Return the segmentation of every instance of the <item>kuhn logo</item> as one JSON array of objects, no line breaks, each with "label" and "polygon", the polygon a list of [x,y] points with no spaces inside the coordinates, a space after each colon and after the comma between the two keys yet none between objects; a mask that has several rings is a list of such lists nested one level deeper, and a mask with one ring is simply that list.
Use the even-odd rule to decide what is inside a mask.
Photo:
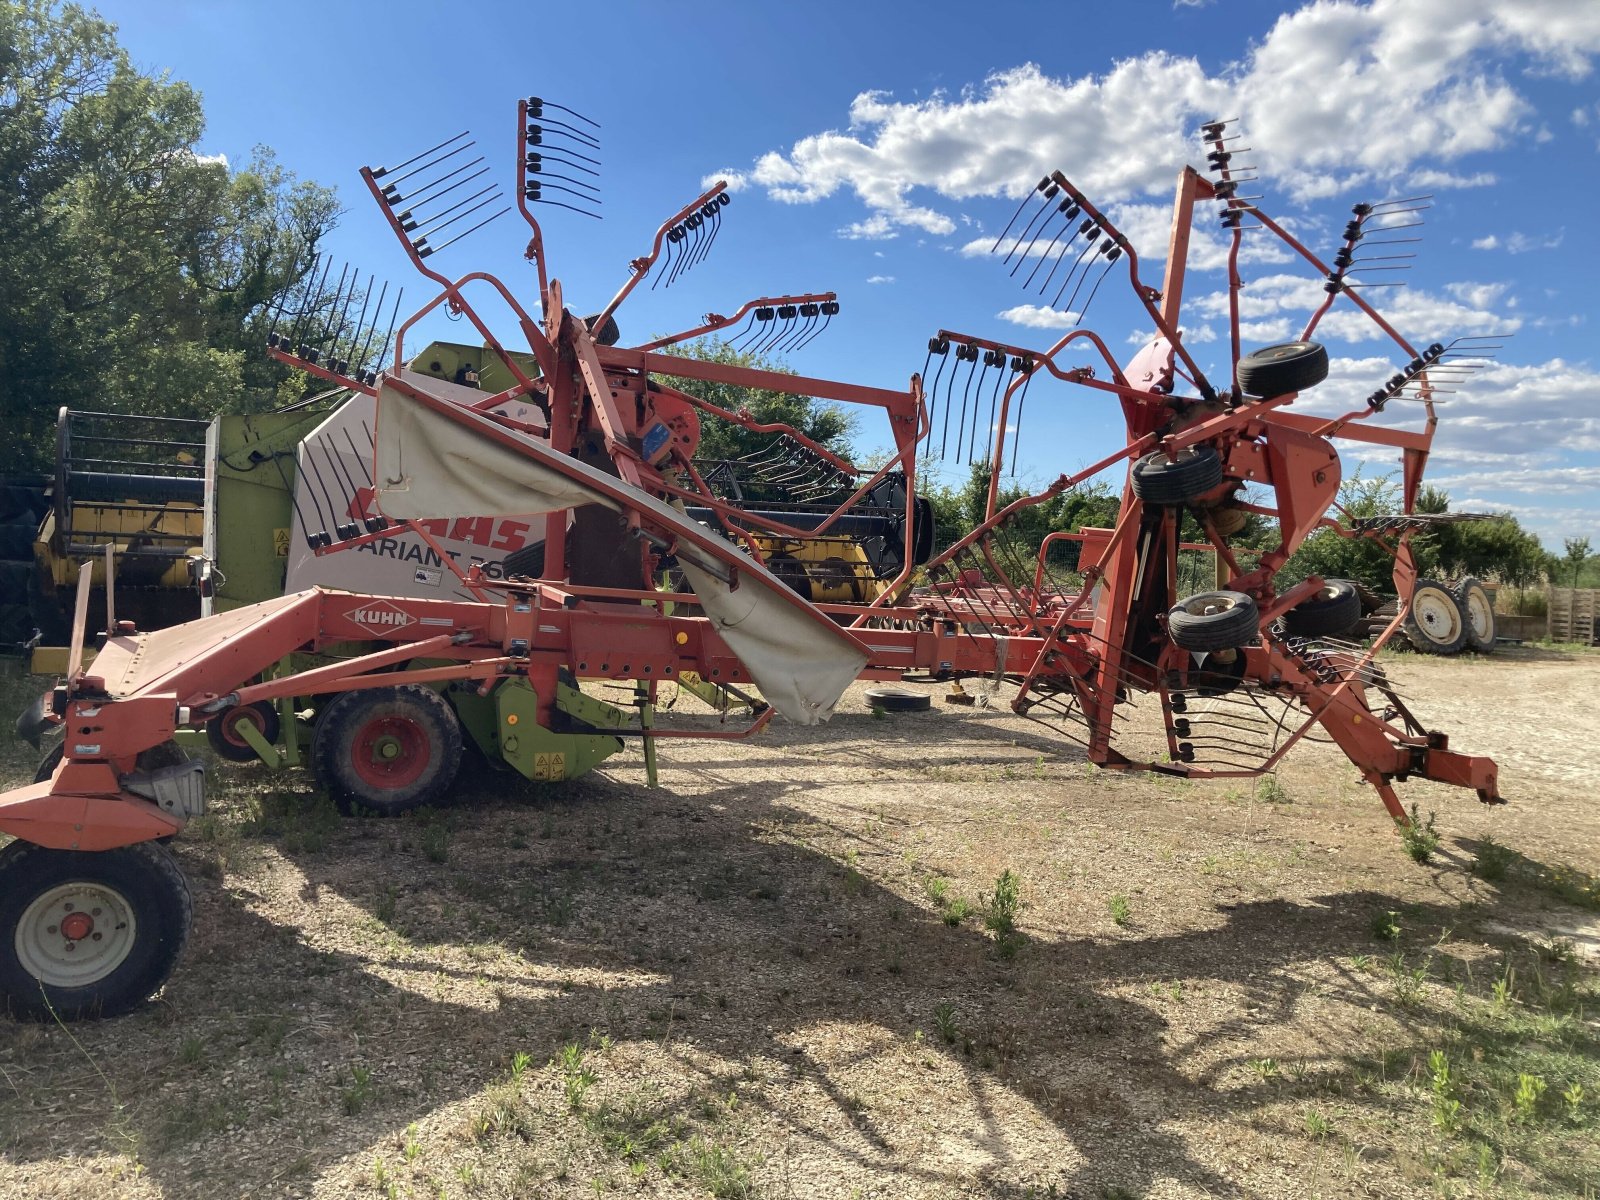
[{"label": "kuhn logo", "polygon": [[366,606],[350,611],[347,615],[351,621],[375,633],[402,629],[413,623],[413,618],[406,612],[390,604],[381,603]]}]

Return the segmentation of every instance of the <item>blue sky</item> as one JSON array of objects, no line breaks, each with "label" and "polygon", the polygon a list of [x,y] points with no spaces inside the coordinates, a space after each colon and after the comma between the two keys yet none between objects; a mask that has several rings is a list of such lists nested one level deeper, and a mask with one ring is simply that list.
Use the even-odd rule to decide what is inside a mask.
[{"label": "blue sky", "polygon": [[[299,175],[338,187],[347,211],[329,249],[424,298],[425,292],[358,180],[359,165],[396,162],[463,129],[472,129],[507,192],[514,184],[515,98],[534,93],[580,110],[602,124],[604,222],[543,209],[549,263],[577,313],[602,307],[661,222],[714,178],[729,178],[736,191],[712,254],[669,290],[641,291],[619,313],[625,344],[685,327],[761,294],[837,290],[844,311],[789,363],[804,373],[897,387],[924,364],[927,338],[940,327],[1044,349],[1063,323],[985,253],[1027,187],[1057,167],[1111,214],[1141,253],[1145,281],[1159,285],[1172,185],[1183,162],[1201,163],[1200,122],[1236,116],[1260,166],[1262,205],[1327,258],[1354,202],[1427,191],[1435,196],[1406,286],[1371,294],[1406,336],[1422,344],[1463,334],[1514,332],[1494,365],[1443,406],[1430,476],[1463,508],[1512,510],[1556,551],[1564,535],[1600,536],[1600,351],[1595,348],[1596,195],[1600,187],[1600,4],[1583,0],[1401,0],[1285,6],[1250,2],[1071,4],[609,4],[241,3],[114,0],[98,5],[142,68],[168,69],[203,92],[209,125],[202,149],[241,164],[262,143]],[[1120,443],[1120,422],[1106,398],[1062,384],[1032,392],[1021,437],[1020,478],[1038,485],[1099,458]],[[1295,337],[1319,287],[1256,233],[1247,240],[1245,348]],[[1324,325],[1335,374],[1306,401],[1341,409],[1392,373],[1400,358],[1348,318]],[[527,230],[513,213],[431,260],[449,275],[490,269],[532,303],[532,271],[520,258]],[[1185,333],[1203,368],[1222,366],[1226,342],[1212,212],[1204,211],[1200,270],[1186,288]],[[1120,275],[1108,280],[1085,319],[1125,361],[1146,326]],[[438,321],[427,332],[469,341],[470,328]],[[888,441],[868,420],[858,439],[865,447]],[[1392,405],[1391,415],[1415,420],[1416,405]],[[501,337],[515,332],[485,306]]]}]

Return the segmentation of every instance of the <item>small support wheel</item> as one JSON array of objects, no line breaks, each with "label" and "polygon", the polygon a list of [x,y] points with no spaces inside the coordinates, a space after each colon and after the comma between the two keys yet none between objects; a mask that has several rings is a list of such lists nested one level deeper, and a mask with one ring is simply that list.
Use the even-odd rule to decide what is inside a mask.
[{"label": "small support wheel", "polygon": [[454,782],[463,753],[461,724],[449,704],[440,694],[416,684],[349,691],[328,705],[316,722],[311,755],[313,771],[344,811],[360,808],[381,816],[391,816],[438,801]]},{"label": "small support wheel", "polygon": [[928,694],[893,688],[871,688],[866,690],[865,696],[871,706],[886,713],[900,713],[929,711],[931,707],[931,698]]},{"label": "small support wheel", "polygon": [[1319,591],[1284,614],[1283,620],[1286,633],[1290,636],[1306,638],[1349,633],[1361,617],[1361,598],[1355,584],[1348,580],[1328,579]]},{"label": "small support wheel", "polygon": [[1492,600],[1482,583],[1474,577],[1468,576],[1457,584],[1455,595],[1466,618],[1467,636],[1467,646],[1479,653],[1492,653],[1495,647],[1496,622]]},{"label": "small support wheel", "polygon": [[0,851],[0,991],[10,1012],[19,1017],[41,1020],[112,1016],[130,1011],[159,989],[168,977],[186,941],[192,918],[192,900],[182,873],[166,849],[151,842],[96,852],[53,850],[17,840]]},{"label": "small support wheel", "polygon": [[1247,594],[1225,590],[1200,593],[1183,600],[1168,612],[1168,629],[1172,642],[1184,649],[1203,652],[1242,648],[1258,635],[1259,613],[1255,600]]},{"label": "small support wheel", "polygon": [[1247,394],[1267,399],[1305,390],[1325,380],[1329,373],[1329,359],[1325,347],[1315,342],[1301,341],[1273,345],[1252,351],[1239,359],[1236,375],[1240,390]]},{"label": "small support wheel", "polygon": [[257,751],[237,732],[240,724],[249,722],[268,743],[276,744],[280,733],[280,719],[275,705],[269,701],[260,701],[249,705],[236,705],[210,719],[205,726],[208,743],[218,755],[230,761],[243,763],[258,761]]},{"label": "small support wheel", "polygon": [[1467,620],[1455,594],[1443,584],[1435,580],[1420,577],[1415,583],[1404,628],[1407,637],[1414,648],[1421,652],[1445,656],[1455,655],[1465,646],[1468,637]]},{"label": "small support wheel", "polygon": [[1132,468],[1132,487],[1135,494],[1144,504],[1166,506],[1185,505],[1218,487],[1224,479],[1223,465],[1215,448],[1204,444],[1186,447],[1170,458],[1164,451],[1156,451],[1137,460]]}]

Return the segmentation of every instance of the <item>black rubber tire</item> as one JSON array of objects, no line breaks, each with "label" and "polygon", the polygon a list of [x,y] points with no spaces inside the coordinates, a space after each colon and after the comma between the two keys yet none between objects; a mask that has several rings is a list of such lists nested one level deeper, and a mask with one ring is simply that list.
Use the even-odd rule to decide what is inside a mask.
[{"label": "black rubber tire", "polygon": [[1362,601],[1355,584],[1349,580],[1328,579],[1321,590],[1285,613],[1283,619],[1285,631],[1289,636],[1306,638],[1337,635],[1350,632],[1362,616]]},{"label": "black rubber tire", "polygon": [[1469,576],[1464,578],[1456,585],[1455,594],[1465,619],[1467,630],[1466,646],[1476,652],[1485,654],[1494,652],[1496,641],[1496,621],[1492,601],[1482,583],[1474,577]]},{"label": "black rubber tire", "polygon": [[1267,399],[1305,390],[1325,380],[1329,373],[1329,359],[1325,347],[1316,342],[1291,342],[1272,345],[1255,350],[1241,357],[1237,367],[1237,381],[1242,392]]},{"label": "black rubber tire", "polygon": [[925,693],[913,692],[892,688],[870,688],[865,691],[865,696],[872,708],[881,710],[886,713],[905,713],[930,711],[932,697]]},{"label": "black rubber tire", "polygon": [[1197,445],[1183,448],[1171,459],[1164,451],[1156,451],[1136,461],[1132,470],[1132,487],[1135,494],[1145,504],[1167,506],[1185,505],[1219,486],[1224,478],[1223,466],[1216,449],[1208,445]]},{"label": "black rubber tire", "polygon": [[245,763],[260,761],[256,751],[234,731],[239,721],[250,721],[269,743],[276,744],[282,728],[276,705],[269,701],[260,701],[250,705],[235,706],[210,719],[205,726],[208,743],[218,755],[232,762]]},{"label": "black rubber tire", "polygon": [[26,604],[0,603],[0,648],[11,648],[30,640],[35,629],[31,612]]},{"label": "black rubber tire", "polygon": [[25,596],[34,571],[34,564],[31,558],[27,561],[0,561],[0,595],[9,598],[21,598]]},{"label": "black rubber tire", "polygon": [[502,571],[505,578],[524,577],[531,579],[537,579],[543,575],[545,559],[545,542],[542,540],[508,553],[501,562]]},{"label": "black rubber tire", "polygon": [[33,779],[33,783],[41,783],[52,777],[64,756],[64,747],[65,743],[64,738],[54,745],[45,755],[35,773]]},{"label": "black rubber tire", "polygon": [[1403,628],[1411,645],[1420,652],[1450,657],[1459,653],[1466,643],[1468,622],[1455,593],[1440,581],[1419,577],[1414,586],[1406,619]]},{"label": "black rubber tire", "polygon": [[30,563],[33,561],[33,548],[37,529],[31,524],[5,523],[0,525],[0,560],[23,561]]},{"label": "black rubber tire", "polygon": [[1168,627],[1171,640],[1182,649],[1205,652],[1241,648],[1255,639],[1259,631],[1259,613],[1255,600],[1247,594],[1224,590],[1199,593],[1187,598],[1168,611]]},{"label": "black rubber tire", "polygon": [[[192,900],[183,874],[165,848],[150,842],[99,852],[52,850],[19,840],[0,850],[0,993],[13,1016],[36,1020],[70,1020],[121,1015],[139,1006],[165,983],[185,945],[192,921]],[[81,982],[46,983],[23,962],[18,943],[29,944],[29,932],[35,929],[33,957],[56,939],[42,923],[51,919],[51,910],[28,912],[52,890],[80,883],[112,892],[132,917],[133,939],[124,956],[96,978],[92,973]],[[106,930],[114,933],[127,927],[124,922]]]},{"label": "black rubber tire", "polygon": [[[461,725],[449,703],[438,693],[416,684],[351,691],[335,699],[318,717],[313,734],[311,760],[317,778],[344,812],[363,810],[385,818],[440,801],[455,779],[464,752]],[[397,746],[396,756],[387,763],[377,761],[373,754],[380,737]]]}]

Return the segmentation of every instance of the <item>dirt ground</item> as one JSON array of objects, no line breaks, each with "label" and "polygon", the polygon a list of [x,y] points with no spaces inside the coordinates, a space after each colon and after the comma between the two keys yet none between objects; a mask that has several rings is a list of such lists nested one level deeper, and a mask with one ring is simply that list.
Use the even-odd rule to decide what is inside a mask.
[{"label": "dirt ground", "polygon": [[[454,808],[391,822],[341,818],[300,779],[242,766],[214,773],[212,814],[174,844],[195,893],[190,946],[161,997],[133,1016],[66,1027],[0,1023],[0,1196],[17,1197],[1146,1197],[1593,1195],[1600,1184],[1597,921],[1600,654],[1525,648],[1482,659],[1393,658],[1389,671],[1421,716],[1465,750],[1497,756],[1509,806],[1487,810],[1467,792],[1414,782],[1402,797],[1436,813],[1441,846],[1425,866],[1408,859],[1382,807],[1332,746],[1300,745],[1271,788],[1106,775],[1005,708],[935,707],[929,714],[874,716],[856,688],[825,728],[774,727],[754,742],[666,744],[659,790],[647,790],[636,750],[576,785],[534,787],[470,764]],[[998,937],[984,922],[1003,871],[1020,881],[1019,942]],[[32,752],[5,747],[0,785],[25,781]],[[1499,872],[1485,856],[1485,836],[1519,853]]]}]

